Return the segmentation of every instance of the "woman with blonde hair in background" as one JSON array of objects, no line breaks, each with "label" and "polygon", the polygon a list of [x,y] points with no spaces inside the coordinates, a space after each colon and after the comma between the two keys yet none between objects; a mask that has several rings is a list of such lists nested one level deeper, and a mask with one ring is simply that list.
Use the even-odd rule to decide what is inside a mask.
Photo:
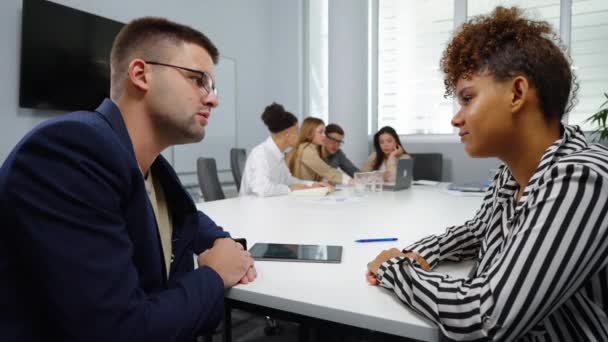
[{"label": "woman with blonde hair in background", "polygon": [[298,143],[294,149],[287,155],[287,164],[293,176],[300,179],[318,181],[325,179],[334,184],[351,184],[352,178],[329,165],[321,158],[321,148],[324,143],[325,135],[325,124],[321,119],[313,117],[308,117],[303,121],[300,132]]}]

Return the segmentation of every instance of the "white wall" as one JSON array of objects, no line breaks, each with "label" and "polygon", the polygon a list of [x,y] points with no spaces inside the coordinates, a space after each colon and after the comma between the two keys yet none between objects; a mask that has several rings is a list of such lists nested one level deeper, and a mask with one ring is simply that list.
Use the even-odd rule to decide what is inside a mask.
[{"label": "white wall", "polygon": [[[221,54],[236,62],[236,144],[249,150],[268,135],[259,117],[264,107],[273,101],[279,102],[295,113],[302,112],[302,64],[301,60],[302,0],[225,0],[219,1],[185,0],[170,2],[160,0],[102,1],[72,0],[55,0],[54,2],[126,23],[134,18],[148,15],[161,16],[189,25],[204,32],[218,47]],[[21,137],[38,123],[51,117],[54,113],[18,108],[21,20],[22,0],[5,0],[0,3],[0,35],[3,47],[0,51],[0,73],[2,80],[0,87],[0,160],[2,162]],[[221,179],[229,179],[229,172],[225,173]]]}]

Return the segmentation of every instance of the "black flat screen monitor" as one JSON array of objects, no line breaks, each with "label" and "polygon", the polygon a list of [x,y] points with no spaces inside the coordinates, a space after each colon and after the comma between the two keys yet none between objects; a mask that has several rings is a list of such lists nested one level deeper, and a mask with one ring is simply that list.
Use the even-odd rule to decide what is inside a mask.
[{"label": "black flat screen monitor", "polygon": [[41,109],[70,110],[94,110],[104,98],[109,96],[110,76],[110,51],[115,36],[123,26],[122,23],[51,2],[39,0],[24,0],[23,4],[19,103],[21,107]]}]

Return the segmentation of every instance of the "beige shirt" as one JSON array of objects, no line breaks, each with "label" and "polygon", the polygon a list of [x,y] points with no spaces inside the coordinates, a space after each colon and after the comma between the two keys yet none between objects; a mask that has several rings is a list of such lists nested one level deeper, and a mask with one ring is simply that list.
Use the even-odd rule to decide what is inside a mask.
[{"label": "beige shirt", "polygon": [[321,157],[316,145],[311,143],[305,143],[300,145],[295,152],[288,155],[287,163],[289,164],[292,158],[296,158],[293,176],[297,178],[305,180],[320,181],[324,178],[328,180],[329,182],[337,184],[347,184],[350,179],[350,177],[327,164]]},{"label": "beige shirt", "polygon": [[[381,171],[388,170],[389,174],[389,181],[394,182],[396,178],[396,159],[392,158],[387,159],[389,160],[384,161],[379,170]],[[362,172],[368,172],[373,171],[374,162],[376,158],[376,154],[374,151],[368,158],[361,169]],[[403,153],[398,159],[410,159],[411,157],[407,154]]]},{"label": "beige shirt", "polygon": [[152,171],[151,169],[146,180],[145,178],[145,185],[147,193],[153,208],[159,232],[167,275],[169,277],[170,268],[173,257],[172,252],[172,224],[163,189],[159,181],[153,178]]}]

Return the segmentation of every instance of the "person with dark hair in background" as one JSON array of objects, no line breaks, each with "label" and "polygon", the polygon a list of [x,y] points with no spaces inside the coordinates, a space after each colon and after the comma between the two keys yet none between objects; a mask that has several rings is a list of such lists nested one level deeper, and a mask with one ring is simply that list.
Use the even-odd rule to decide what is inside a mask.
[{"label": "person with dark hair in background", "polygon": [[[461,107],[451,121],[457,127],[466,152],[473,157],[497,157],[503,162],[475,217],[463,225],[448,228],[444,234],[425,238],[401,251],[396,249],[384,251],[368,265],[368,282],[392,289],[403,302],[436,323],[448,340],[487,341],[608,341],[608,177],[608,150],[604,146],[589,144],[579,127],[562,125],[561,118],[571,107],[576,90],[571,64],[555,42],[557,38],[547,22],[530,20],[521,15],[521,9],[497,7],[490,15],[474,17],[456,32],[443,55],[441,66],[445,75],[446,95],[456,94]],[[443,261],[457,261],[475,259],[475,266],[467,277],[454,277],[430,270]]]},{"label": "person with dark hair in background", "polygon": [[402,159],[409,159],[410,157],[402,146],[397,132],[390,126],[383,127],[374,135],[373,140],[374,152],[372,152],[361,169],[362,172],[379,171],[383,171],[383,179],[387,182],[394,182],[396,178],[397,160]]},{"label": "person with dark hair in background", "polygon": [[115,39],[111,51],[111,99],[105,99],[94,112],[80,111],[50,120],[36,127],[17,144],[0,169],[0,219],[4,228],[0,238],[0,329],[3,341],[193,341],[201,334],[213,331],[224,316],[224,290],[238,283],[246,284],[257,278],[253,260],[248,252],[195,206],[171,166],[159,153],[172,145],[198,142],[203,139],[212,109],[218,106],[213,69],[219,58],[219,51],[205,35],[189,27],[160,18],[135,19],[123,27]]},{"label": "person with dark hair in background", "polygon": [[343,130],[339,125],[331,123],[325,127],[325,138],[321,153],[324,161],[329,165],[335,168],[340,169],[351,177],[354,177],[354,173],[360,171],[346,156],[340,147],[344,144],[344,138],[345,134]]},{"label": "person with dark hair in background", "polygon": [[293,190],[297,190],[330,185],[323,183],[317,183],[296,178],[292,176],[285,162],[284,153],[287,149],[295,147],[298,141],[298,120],[293,114],[285,110],[281,104],[273,103],[265,108],[261,118],[272,134],[262,143],[253,148],[247,159],[240,188],[240,196],[255,195],[262,197],[284,195]]}]

